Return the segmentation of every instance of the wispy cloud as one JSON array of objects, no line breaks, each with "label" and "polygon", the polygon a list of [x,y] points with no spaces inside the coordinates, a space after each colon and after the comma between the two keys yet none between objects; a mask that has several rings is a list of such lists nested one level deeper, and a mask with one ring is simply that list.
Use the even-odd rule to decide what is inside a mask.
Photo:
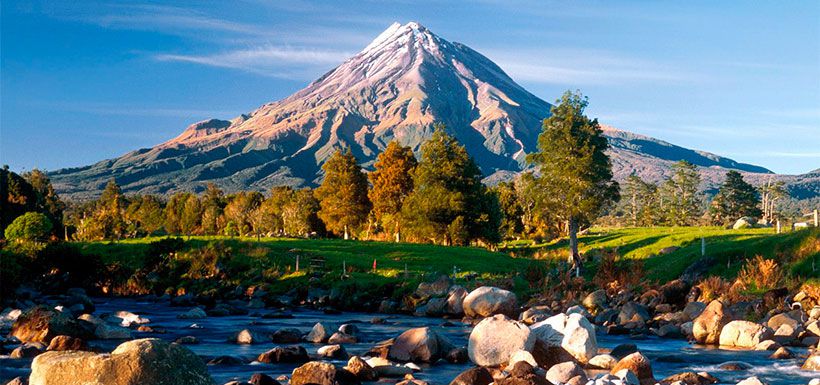
[{"label": "wispy cloud", "polygon": [[138,116],[143,117],[147,116],[160,117],[195,118],[224,117],[232,117],[239,114],[236,110],[216,110],[189,108],[177,108],[131,105],[119,103],[106,103],[89,101],[91,102],[43,102],[38,104],[48,108],[64,111],[85,113],[101,115]]},{"label": "wispy cloud", "polygon": [[268,46],[255,48],[230,51],[209,55],[194,55],[164,54],[156,55],[155,59],[162,61],[171,61],[192,63],[216,67],[237,69],[266,76],[292,78],[312,77],[316,75],[319,68],[326,69],[330,66],[340,63],[353,54],[343,51],[327,50],[300,48]]},{"label": "wispy cloud", "polygon": [[568,85],[621,85],[627,83],[641,82],[675,84],[699,82],[703,80],[703,76],[685,71],[670,64],[629,57],[610,52],[594,50],[579,50],[555,48],[545,48],[537,52],[518,49],[507,49],[503,50],[491,49],[483,51],[513,78],[520,81],[540,83]]}]

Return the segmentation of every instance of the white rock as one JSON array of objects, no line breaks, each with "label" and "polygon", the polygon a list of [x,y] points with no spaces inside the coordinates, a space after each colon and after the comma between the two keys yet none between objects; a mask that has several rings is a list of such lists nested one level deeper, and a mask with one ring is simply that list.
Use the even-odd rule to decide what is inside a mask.
[{"label": "white rock", "polygon": [[522,323],[512,320],[504,315],[500,314],[485,319],[475,326],[470,335],[467,348],[470,359],[479,366],[497,366],[509,362],[512,356],[519,350],[532,351],[536,341],[535,337],[527,326]]}]

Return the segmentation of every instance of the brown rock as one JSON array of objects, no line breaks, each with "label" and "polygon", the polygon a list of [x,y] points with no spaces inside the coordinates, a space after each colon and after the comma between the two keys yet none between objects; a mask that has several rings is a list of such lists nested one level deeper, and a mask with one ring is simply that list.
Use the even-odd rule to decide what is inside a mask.
[{"label": "brown rock", "polygon": [[351,373],[357,378],[362,381],[374,381],[378,379],[378,375],[374,369],[364,360],[357,356],[352,356],[345,367],[345,369]]},{"label": "brown rock", "polygon": [[14,323],[12,327],[11,335],[15,337],[22,342],[40,342],[47,344],[55,337],[59,335],[65,335],[82,338],[88,338],[93,337],[93,331],[78,321],[63,313],[41,306],[37,306],[23,313]]},{"label": "brown rock", "polygon": [[718,300],[713,300],[706,308],[693,322],[693,335],[695,340],[701,344],[709,344],[713,345],[719,343],[720,332],[725,325],[732,321],[732,315],[728,307]]},{"label": "brown rock", "polygon": [[667,377],[660,381],[660,385],[670,385],[677,382],[686,385],[706,385],[716,383],[716,379],[706,377],[694,372],[684,372]]},{"label": "brown rock", "polygon": [[494,380],[490,372],[485,367],[473,367],[459,374],[454,380],[450,382],[450,385],[488,385],[494,381]]},{"label": "brown rock", "polygon": [[636,375],[642,385],[653,385],[655,381],[651,366],[649,359],[639,352],[628,355],[619,361],[611,371],[612,375],[623,369],[627,369]]},{"label": "brown rock", "polygon": [[346,370],[338,368],[329,363],[314,361],[305,364],[297,368],[292,372],[290,384],[293,385],[351,385],[360,383],[358,379],[351,373]]},{"label": "brown rock", "polygon": [[411,361],[416,362],[434,362],[445,355],[453,346],[448,340],[428,327],[409,329],[396,338],[393,344],[389,349],[388,356],[391,360],[403,362]]},{"label": "brown rock", "polygon": [[297,345],[292,346],[276,347],[261,354],[257,357],[257,361],[263,363],[303,363],[309,361],[309,357],[305,348]]}]

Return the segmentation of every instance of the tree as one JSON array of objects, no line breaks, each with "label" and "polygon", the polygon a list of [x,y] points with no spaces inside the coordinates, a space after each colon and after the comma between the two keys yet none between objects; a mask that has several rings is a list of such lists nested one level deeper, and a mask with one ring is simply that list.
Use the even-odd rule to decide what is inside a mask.
[{"label": "tree", "polygon": [[293,192],[291,197],[283,207],[282,212],[284,230],[285,234],[306,237],[315,232],[319,233],[323,232],[323,225],[318,216],[318,212],[320,208],[319,202],[315,197],[313,192],[309,189],[301,189]]},{"label": "tree", "polygon": [[221,233],[225,226],[225,222],[223,214],[226,203],[223,192],[217,187],[212,182],[207,185],[206,191],[202,194],[201,201],[202,216],[201,223],[202,233],[209,235],[216,235]]},{"label": "tree", "polygon": [[97,203],[95,211],[93,216],[100,231],[98,232],[106,239],[120,239],[126,233],[125,214],[125,209],[128,204],[127,199],[125,198],[119,185],[112,179],[106,185]]},{"label": "tree", "polygon": [[399,216],[405,198],[413,191],[412,171],[417,167],[417,162],[410,147],[401,146],[397,141],[391,141],[385,150],[378,157],[374,165],[374,171],[369,174],[369,179],[372,185],[368,195],[373,207],[373,212],[377,221],[385,227],[392,227],[396,243],[400,241],[401,221]]},{"label": "tree", "polygon": [[184,202],[180,216],[180,229],[182,233],[190,236],[199,233],[202,217],[202,211],[200,202],[198,197],[193,194],[189,194]]},{"label": "tree", "polygon": [[35,196],[35,200],[34,204],[35,210],[46,215],[52,224],[55,231],[59,231],[62,227],[63,217],[63,212],[66,206],[56,193],[50,180],[47,175],[38,169],[35,169],[22,175],[31,186]]},{"label": "tree", "polygon": [[358,229],[366,221],[371,205],[367,195],[368,191],[367,178],[349,148],[346,152],[336,151],[325,163],[322,167],[325,175],[321,185],[314,192],[321,208],[318,213],[319,218],[324,222],[328,230],[336,234],[343,234],[345,239],[349,239],[349,231]]},{"label": "tree", "polygon": [[504,238],[511,239],[518,237],[524,229],[524,225],[522,219],[524,210],[519,202],[515,184],[511,182],[501,182],[492,190],[496,195],[500,205],[502,215],[502,219],[499,231]]},{"label": "tree", "polygon": [[544,206],[552,209],[557,217],[566,222],[569,236],[569,259],[572,263],[577,275],[579,275],[582,261],[578,252],[577,234],[582,223],[591,222],[606,208],[619,199],[619,188],[617,182],[613,181],[612,167],[609,157],[604,153],[608,148],[607,139],[603,136],[597,120],[591,120],[583,113],[589,101],[578,92],[567,91],[552,108],[550,117],[544,121],[543,130],[538,139],[538,152],[528,155],[528,160],[540,169],[539,184],[544,191]]},{"label": "tree", "polygon": [[631,174],[626,180],[625,185],[621,194],[621,198],[626,200],[627,208],[630,224],[635,227],[642,226],[654,226],[657,222],[656,218],[657,196],[658,187],[654,183],[646,182],[635,174]]},{"label": "tree", "polygon": [[700,183],[700,175],[697,170],[696,166],[684,160],[681,160],[672,166],[673,175],[661,185],[659,206],[667,224],[677,226],[685,226],[695,224],[701,213],[701,200],[698,191],[698,187]]},{"label": "tree", "polygon": [[431,138],[422,145],[420,162],[413,172],[414,190],[404,201],[401,215],[408,231],[417,238],[445,244],[465,244],[473,240],[478,240],[488,243],[496,243],[500,237],[498,231],[501,219],[500,209],[496,198],[481,182],[482,174],[475,162],[462,145],[453,137],[447,134],[443,125],[437,124]]},{"label": "tree", "polygon": [[184,230],[183,219],[186,203],[193,194],[186,192],[177,192],[171,196],[164,210],[165,222],[165,228],[168,233],[178,235],[185,234]]},{"label": "tree", "polygon": [[144,195],[140,196],[132,197],[131,202],[128,206],[125,213],[128,236],[134,237],[147,235],[148,236],[156,234],[163,228],[164,220],[162,203],[156,196],[150,195]]},{"label": "tree", "polygon": [[789,196],[787,189],[786,189],[783,181],[778,181],[774,182],[770,179],[765,184],[760,187],[762,215],[762,218],[769,223],[774,222],[778,215],[776,211],[776,202]]},{"label": "tree", "polygon": [[[228,197],[228,202],[224,210],[224,214],[226,221],[226,225],[231,224],[236,235],[243,236],[250,234],[254,229],[252,219],[252,215],[262,202],[264,198],[261,193],[254,191],[247,191],[245,192],[239,192]],[[228,235],[235,235],[233,233]]]},{"label": "tree", "polygon": [[732,170],[727,172],[726,179],[712,201],[710,208],[710,213],[714,222],[724,224],[741,217],[760,217],[762,212],[758,206],[760,203],[759,194],[756,188],[745,181],[739,172]]},{"label": "tree", "polygon": [[52,224],[46,215],[38,212],[28,212],[16,218],[5,230],[4,234],[6,238],[10,240],[29,241],[34,241],[47,239],[52,230]]}]

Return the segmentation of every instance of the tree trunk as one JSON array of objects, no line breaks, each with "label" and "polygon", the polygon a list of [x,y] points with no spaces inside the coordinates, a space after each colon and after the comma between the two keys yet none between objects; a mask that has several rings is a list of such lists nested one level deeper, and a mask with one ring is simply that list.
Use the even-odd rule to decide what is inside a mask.
[{"label": "tree trunk", "polygon": [[349,238],[348,227],[346,224],[344,227],[344,240],[348,240]]},{"label": "tree trunk", "polygon": [[569,243],[570,251],[568,260],[571,264],[576,273],[576,277],[580,276],[581,264],[581,260],[580,255],[578,251],[578,244],[577,235],[579,228],[578,220],[574,217],[571,217],[568,224],[569,239]]},{"label": "tree trunk", "polygon": [[394,234],[395,238],[395,242],[398,243],[400,242],[400,228],[398,223],[396,223],[395,226]]}]

